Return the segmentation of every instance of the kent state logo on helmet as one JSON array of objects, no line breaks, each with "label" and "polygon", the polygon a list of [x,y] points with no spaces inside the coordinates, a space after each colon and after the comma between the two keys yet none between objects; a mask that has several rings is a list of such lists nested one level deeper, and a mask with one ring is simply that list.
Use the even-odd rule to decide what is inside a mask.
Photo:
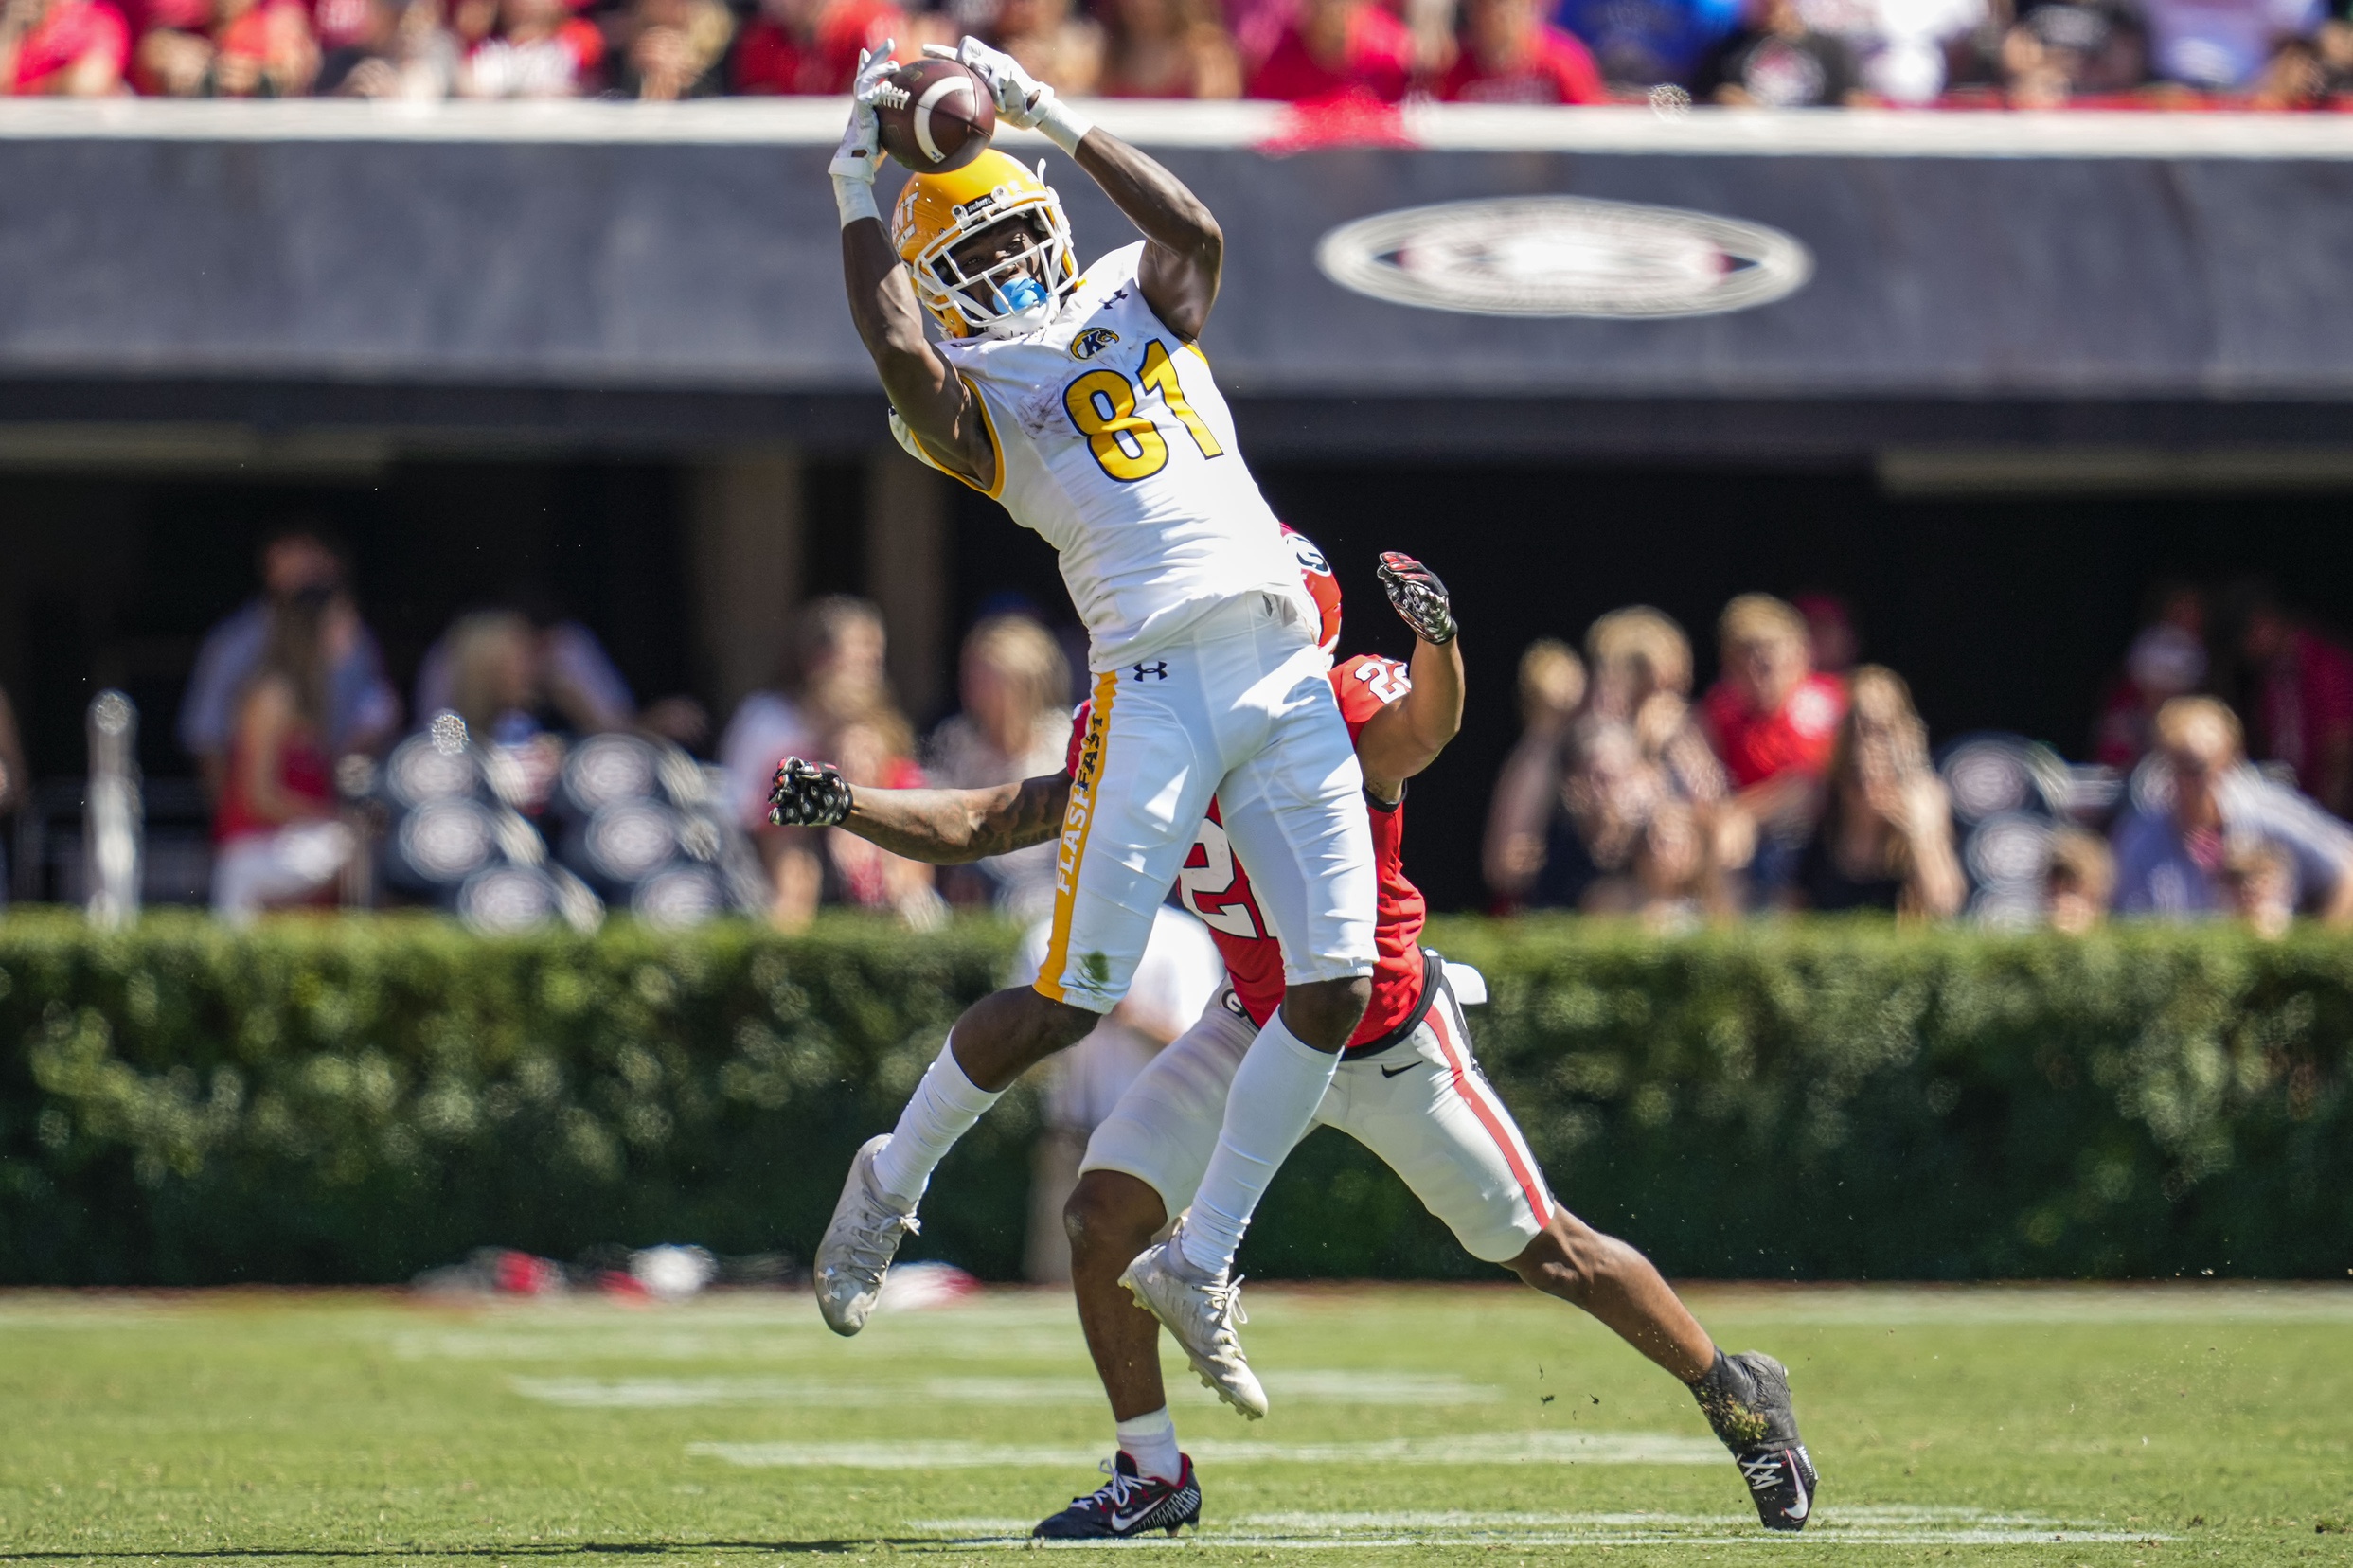
[{"label": "kent state logo on helmet", "polygon": [[1281,529],[1299,565],[1305,584],[1319,613],[1319,647],[1328,655],[1336,656],[1342,626],[1342,598],[1340,587],[1325,555],[1310,538],[1284,523]]},{"label": "kent state logo on helmet", "polygon": [[1119,335],[1108,328],[1096,327],[1087,329],[1076,335],[1068,351],[1073,358],[1082,360],[1090,359],[1119,340]]},{"label": "kent state logo on helmet", "polygon": [[[891,231],[893,246],[907,266],[918,298],[951,338],[1022,337],[1047,326],[1078,279],[1068,222],[1056,192],[1043,182],[1043,161],[1033,171],[992,148],[960,169],[910,177],[895,205]],[[967,240],[1008,222],[1027,227],[1027,243],[1015,254],[970,274],[954,254]]]}]

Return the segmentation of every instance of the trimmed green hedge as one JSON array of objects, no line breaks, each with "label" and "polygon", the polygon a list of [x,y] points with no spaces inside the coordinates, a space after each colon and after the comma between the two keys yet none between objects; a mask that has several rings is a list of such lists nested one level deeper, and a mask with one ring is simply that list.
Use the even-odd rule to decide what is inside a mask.
[{"label": "trimmed green hedge", "polygon": [[[1494,1002],[1471,1014],[1481,1057],[1564,1203],[1593,1223],[1635,1241],[1671,1273],[1689,1276],[1930,1279],[2220,1274],[2346,1278],[2353,1264],[2353,941],[2311,930],[2273,945],[2229,928],[2124,926],[2086,939],[1898,929],[1883,919],[1814,918],[1661,939],[1617,924],[1556,918],[1435,922],[1433,943],[1488,973]],[[1453,1251],[1395,1184],[1372,1183],[1320,1134],[1293,1159],[1322,1161],[1325,1184],[1286,1179],[1264,1213],[1265,1273],[1465,1273]],[[1353,1216],[1383,1209],[1387,1231]]]},{"label": "trimmed green hedge", "polygon": [[[491,1241],[569,1257],[598,1241],[699,1240],[723,1253],[810,1248],[857,1142],[888,1124],[961,1005],[992,986],[1011,934],[978,922],[920,939],[847,917],[792,939],[734,926],[669,937],[618,923],[594,938],[475,939],[428,918],[286,921],[237,935],[197,918],[155,916],[131,935],[97,935],[63,913],[18,911],[0,919],[0,1282],[390,1281]],[[2079,942],[1817,920],[1659,939],[1618,925],[1564,920],[1437,922],[1433,941],[1487,971],[1495,1000],[1472,1016],[1481,1055],[1567,1204],[1686,1275],[1928,1278],[2198,1273],[2344,1277],[2353,1265],[2353,943],[2313,933],[2268,945],[2226,930],[2122,930]],[[1292,1158],[1244,1253],[1257,1274],[1481,1274],[1399,1185],[1337,1134],[1319,1133]],[[1034,1104],[1010,1096],[940,1173],[910,1256],[941,1256],[997,1277],[1018,1270]]]}]

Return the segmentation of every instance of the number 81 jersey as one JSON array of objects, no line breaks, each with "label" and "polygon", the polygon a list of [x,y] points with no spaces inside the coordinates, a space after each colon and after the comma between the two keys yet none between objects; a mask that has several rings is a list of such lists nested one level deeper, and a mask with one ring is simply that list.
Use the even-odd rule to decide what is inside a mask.
[{"label": "number 81 jersey", "polygon": [[[1297,597],[1299,573],[1275,520],[1239,453],[1232,419],[1203,354],[1160,322],[1135,279],[1144,246],[1139,242],[1102,258],[1082,276],[1052,325],[1025,338],[948,340],[934,347],[977,395],[996,458],[996,485],[988,492],[1058,550],[1061,573],[1092,640],[1091,666],[1097,671],[1125,665],[1159,647],[1211,605],[1250,591],[1272,590]],[[893,435],[918,458],[941,469],[894,411]]]}]

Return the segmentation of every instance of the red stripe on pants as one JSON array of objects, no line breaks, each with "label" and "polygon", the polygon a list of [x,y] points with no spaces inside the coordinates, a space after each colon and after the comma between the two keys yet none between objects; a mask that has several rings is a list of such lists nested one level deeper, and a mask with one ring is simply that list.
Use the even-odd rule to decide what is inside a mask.
[{"label": "red stripe on pants", "polygon": [[1471,1081],[1463,1053],[1452,1039],[1443,1002],[1433,1007],[1427,1016],[1451,1071],[1456,1092],[1465,1099],[1504,1154],[1511,1172],[1540,1226],[1550,1223],[1550,1208],[1542,1185],[1522,1157],[1516,1141],[1510,1134],[1503,1119]]}]

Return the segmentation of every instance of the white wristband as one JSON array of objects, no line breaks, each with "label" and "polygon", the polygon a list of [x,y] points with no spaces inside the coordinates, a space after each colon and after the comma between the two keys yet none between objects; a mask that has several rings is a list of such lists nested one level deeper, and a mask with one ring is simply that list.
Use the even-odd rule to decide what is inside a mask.
[{"label": "white wristband", "polygon": [[876,202],[872,181],[836,176],[833,181],[841,227],[846,227],[862,219],[871,218],[881,223],[881,214]]},{"label": "white wristband", "polygon": [[1057,96],[1046,104],[1035,126],[1064,152],[1075,157],[1078,144],[1093,127],[1093,122],[1071,107]]}]

